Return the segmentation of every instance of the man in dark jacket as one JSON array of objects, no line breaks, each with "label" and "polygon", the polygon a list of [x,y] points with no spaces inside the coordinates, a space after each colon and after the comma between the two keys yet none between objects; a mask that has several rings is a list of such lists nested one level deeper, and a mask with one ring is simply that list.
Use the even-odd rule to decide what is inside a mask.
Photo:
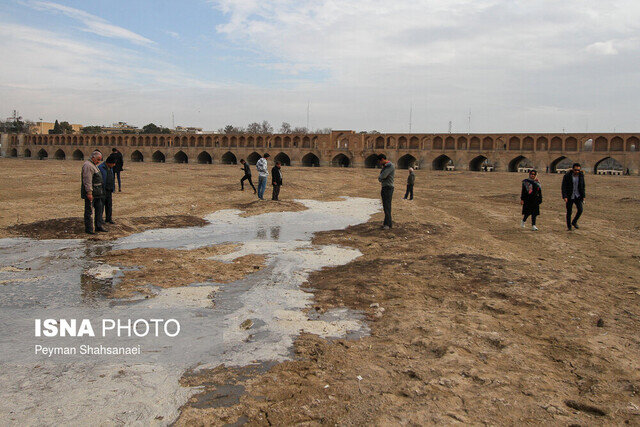
[{"label": "man in dark jacket", "polygon": [[97,150],[92,153],[90,160],[85,161],[82,167],[81,178],[81,198],[85,200],[84,217],[85,233],[94,235],[92,219],[92,207],[95,215],[94,221],[95,223],[95,230],[99,232],[106,232],[103,226],[102,217],[104,192],[102,178],[99,170],[96,165],[102,160],[102,153]]},{"label": "man in dark jacket", "polygon": [[[583,203],[586,195],[584,174],[581,170],[581,165],[578,163],[574,163],[571,170],[567,172],[563,178],[561,187],[562,197],[566,205],[566,221],[568,230],[572,231],[572,226],[577,229],[579,228],[577,223],[583,211]],[[575,203],[577,212],[572,221],[572,208]]]},{"label": "man in dark jacket", "polygon": [[409,200],[413,200],[413,189],[415,181],[415,175],[414,170],[413,168],[409,168],[409,174],[407,180],[407,187],[404,199],[407,199],[409,196]]},{"label": "man in dark jacket", "polygon": [[272,175],[272,183],[273,189],[272,196],[272,200],[278,200],[280,189],[283,183],[283,178],[281,168],[281,163],[278,161],[272,169],[271,173]]},{"label": "man in dark jacket", "polygon": [[105,162],[101,163],[97,168],[100,170],[104,186],[105,197],[104,202],[105,218],[105,222],[112,224],[114,224],[112,217],[112,194],[115,190],[115,179],[113,170],[116,162],[115,156],[113,154],[107,157]]},{"label": "man in dark jacket", "polygon": [[244,171],[244,176],[242,177],[240,181],[241,185],[241,191],[244,191],[244,181],[247,180],[253,189],[255,194],[257,193],[256,189],[253,183],[252,184],[251,170],[249,164],[243,159],[241,159],[240,162],[243,166],[244,167],[240,169]]},{"label": "man in dark jacket", "polygon": [[123,171],[123,157],[121,153],[116,148],[112,148],[112,153],[115,157],[115,166],[113,170],[118,183],[118,189],[119,193],[121,191],[121,187],[120,172]]},{"label": "man in dark jacket", "polygon": [[378,179],[381,184],[381,196],[383,208],[385,216],[382,229],[388,229],[392,228],[392,215],[391,217],[392,200],[394,189],[395,166],[388,160],[384,154],[379,154],[378,159],[379,163],[382,168]]}]

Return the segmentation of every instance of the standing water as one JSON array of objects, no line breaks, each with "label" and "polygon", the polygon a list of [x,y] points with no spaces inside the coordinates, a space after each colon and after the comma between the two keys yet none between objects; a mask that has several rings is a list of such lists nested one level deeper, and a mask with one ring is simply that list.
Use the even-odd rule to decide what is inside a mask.
[{"label": "standing water", "polygon": [[[342,229],[365,222],[379,209],[379,202],[371,199],[347,198],[337,202],[298,201],[308,207],[305,211],[272,213],[243,218],[234,210],[219,211],[206,217],[210,224],[202,227],[151,230],[107,243],[71,240],[0,239],[0,359],[2,363],[0,374],[0,421],[4,424],[107,424],[122,423],[169,424],[177,417],[179,408],[199,389],[179,386],[179,378],[189,368],[212,368],[219,365],[242,366],[257,363],[282,361],[290,358],[294,339],[302,331],[329,337],[366,334],[367,330],[360,314],[347,309],[331,310],[320,316],[309,317],[304,311],[312,302],[312,295],[299,289],[313,270],[346,264],[361,255],[359,251],[331,245],[311,245],[311,239],[316,232]],[[231,261],[248,253],[266,256],[266,267],[233,283],[199,283],[166,289],[154,288],[155,297],[149,299],[115,300],[104,297],[121,275],[116,268],[96,262],[93,258],[116,249],[158,248],[183,250],[234,242],[240,246],[235,252],[210,258],[220,261]],[[90,319],[95,336],[36,337],[36,319]],[[158,338],[153,330],[141,338],[123,328],[121,336],[116,335],[117,328],[102,336],[103,319],[125,322],[140,319],[175,319],[180,325],[179,334],[174,326],[166,334],[161,325]],[[140,348],[140,355],[43,354],[44,349],[62,349],[83,346]]]}]

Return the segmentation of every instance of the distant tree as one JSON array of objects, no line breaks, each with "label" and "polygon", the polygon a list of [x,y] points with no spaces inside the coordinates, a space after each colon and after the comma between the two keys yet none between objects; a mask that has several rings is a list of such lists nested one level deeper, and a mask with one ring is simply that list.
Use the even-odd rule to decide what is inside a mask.
[{"label": "distant tree", "polygon": [[56,118],[53,129],[49,131],[49,134],[61,134],[62,132],[62,130],[59,123],[57,119]]},{"label": "distant tree", "polygon": [[260,123],[256,122],[253,122],[249,124],[246,129],[247,133],[257,134],[262,133],[262,128]]},{"label": "distant tree", "polygon": [[309,133],[309,131],[307,127],[296,127],[292,129],[292,133],[299,133],[304,134]]},{"label": "distant tree", "polygon": [[153,123],[149,123],[142,128],[141,134],[164,134],[171,133],[171,130],[167,128],[160,126],[158,126]]},{"label": "distant tree", "polygon": [[86,134],[98,134],[102,133],[102,127],[100,126],[87,126],[81,128],[81,133]]},{"label": "distant tree", "polygon": [[74,131],[72,126],[69,122],[65,121],[59,123],[61,133],[66,134],[73,133]]},{"label": "distant tree", "polygon": [[287,122],[283,122],[280,128],[280,133],[285,134],[290,134],[291,132],[291,125]]},{"label": "distant tree", "polygon": [[144,126],[143,125],[142,131],[139,133],[146,134],[155,134],[160,133],[161,128],[154,124],[154,123],[150,123]]},{"label": "distant tree", "polygon": [[314,133],[319,134],[330,134],[332,130],[331,128],[322,128],[320,129],[316,129]]},{"label": "distant tree", "polygon": [[261,124],[261,133],[265,134],[269,134],[273,133],[273,129],[274,130],[270,123],[268,121],[264,120]]}]

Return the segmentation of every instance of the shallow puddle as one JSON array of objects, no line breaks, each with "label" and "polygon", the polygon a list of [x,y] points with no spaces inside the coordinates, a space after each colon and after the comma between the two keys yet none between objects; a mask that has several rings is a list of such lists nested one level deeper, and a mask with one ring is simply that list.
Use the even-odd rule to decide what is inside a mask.
[{"label": "shallow puddle", "polygon": [[[107,243],[67,240],[0,239],[0,353],[2,357],[0,419],[4,423],[52,424],[57,423],[120,423],[167,424],[176,418],[178,408],[197,390],[179,386],[178,381],[184,371],[190,368],[212,368],[219,365],[236,366],[290,359],[293,341],[301,330],[327,337],[351,337],[364,334],[368,331],[360,314],[344,309],[309,316],[302,311],[312,303],[312,295],[299,289],[311,270],[346,264],[360,255],[360,251],[332,246],[313,246],[310,242],[314,232],[341,229],[367,221],[379,208],[379,202],[371,199],[349,198],[336,202],[301,201],[308,209],[303,211],[271,213],[244,218],[239,216],[240,211],[219,211],[205,218],[211,223],[202,227],[151,230]],[[247,254],[263,254],[267,259],[265,268],[238,281],[226,284],[202,283],[189,286],[154,290],[155,298],[130,301],[104,298],[121,273],[107,265],[98,264],[93,258],[110,250],[143,248],[192,249],[223,243],[240,244],[238,251],[212,258],[226,262]],[[34,338],[34,319],[68,319],[90,319],[95,327],[103,319],[178,319],[181,329],[177,337],[68,337]],[[57,347],[85,344],[93,346],[141,346],[140,356],[46,356],[34,354],[35,344]]]}]

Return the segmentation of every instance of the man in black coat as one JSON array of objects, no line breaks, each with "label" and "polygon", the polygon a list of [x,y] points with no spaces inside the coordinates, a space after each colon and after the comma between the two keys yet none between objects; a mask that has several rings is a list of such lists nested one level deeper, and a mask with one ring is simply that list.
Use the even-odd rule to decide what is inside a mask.
[{"label": "man in black coat", "polygon": [[120,172],[123,171],[123,157],[121,153],[116,148],[112,148],[112,155],[115,156],[115,166],[113,169],[114,174],[117,180],[118,186],[118,190],[120,193],[121,189],[121,185]]},{"label": "man in black coat", "polygon": [[252,184],[251,170],[249,164],[243,159],[241,159],[240,162],[243,166],[244,167],[240,169],[244,171],[244,176],[242,177],[240,181],[241,185],[241,191],[244,191],[244,181],[247,180],[253,189],[255,194],[257,193],[256,189],[253,183]]},{"label": "man in black coat", "polygon": [[114,169],[116,161],[114,154],[108,156],[105,162],[101,163],[98,167],[101,173],[104,190],[104,202],[105,222],[107,223],[114,224],[112,217],[113,207],[112,194],[115,190],[115,184]]},{"label": "man in black coat", "polygon": [[[563,199],[566,204],[566,221],[568,230],[571,231],[573,225],[573,228],[578,229],[579,228],[577,223],[583,211],[583,203],[586,195],[584,174],[581,170],[581,165],[578,163],[574,163],[571,170],[563,177],[561,189]],[[575,216],[572,221],[572,208],[575,203],[577,211]]]},{"label": "man in black coat", "polygon": [[276,162],[274,167],[273,167],[271,172],[272,176],[272,183],[273,189],[272,196],[272,200],[278,200],[279,193],[283,182],[281,167],[281,162]]}]

